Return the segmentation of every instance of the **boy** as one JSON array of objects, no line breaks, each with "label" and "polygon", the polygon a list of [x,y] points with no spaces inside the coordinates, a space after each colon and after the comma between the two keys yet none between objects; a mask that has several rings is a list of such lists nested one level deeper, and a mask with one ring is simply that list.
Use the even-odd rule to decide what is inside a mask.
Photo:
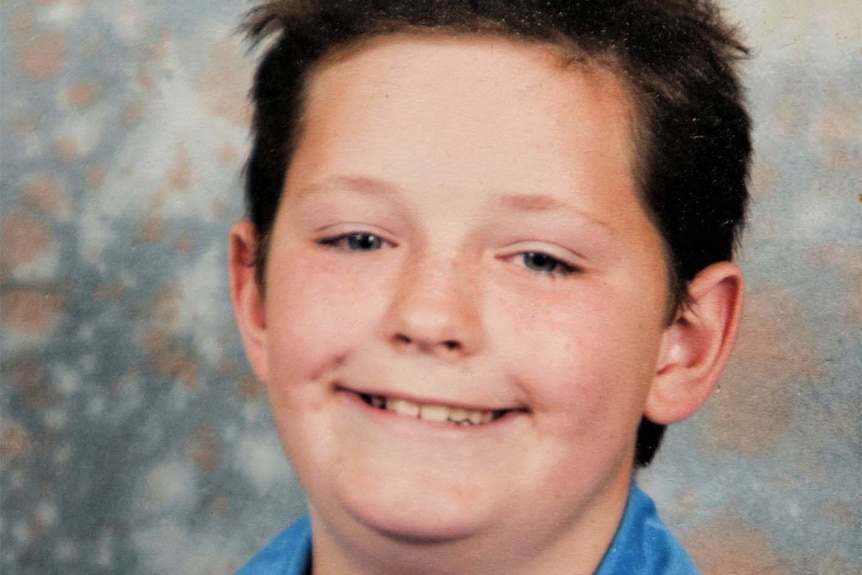
[{"label": "boy", "polygon": [[594,2],[436,0],[432,1],[270,1],[252,14],[248,27],[255,40],[278,34],[259,66],[254,89],[254,144],[247,170],[248,219],[230,233],[231,294],[247,356],[258,377],[268,385],[275,421],[294,468],[308,495],[309,515],[275,539],[241,573],[466,574],[696,573],[685,553],[661,524],[649,499],[633,483],[635,468],[650,463],[665,426],[694,414],[710,394],[736,337],[743,279],[730,259],[747,200],[746,181],[750,153],[749,124],[732,64],[745,51],[709,4],[690,0],[645,0]]}]

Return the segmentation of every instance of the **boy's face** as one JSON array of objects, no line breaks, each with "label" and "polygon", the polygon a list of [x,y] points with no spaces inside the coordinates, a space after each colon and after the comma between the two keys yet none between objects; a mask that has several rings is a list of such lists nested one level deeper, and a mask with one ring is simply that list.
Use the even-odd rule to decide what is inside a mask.
[{"label": "boy's face", "polygon": [[[261,302],[262,350],[253,366],[270,387],[274,417],[319,525],[333,536],[390,537],[496,543],[503,556],[585,534],[589,526],[618,519],[630,479],[635,437],[663,344],[667,286],[661,239],[640,204],[633,174],[632,111],[624,88],[610,72],[563,61],[546,48],[503,40],[403,36],[379,39],[323,67],[310,79],[304,129],[292,162],[270,244],[265,297]],[[435,419],[470,417],[478,424],[460,425]]]}]

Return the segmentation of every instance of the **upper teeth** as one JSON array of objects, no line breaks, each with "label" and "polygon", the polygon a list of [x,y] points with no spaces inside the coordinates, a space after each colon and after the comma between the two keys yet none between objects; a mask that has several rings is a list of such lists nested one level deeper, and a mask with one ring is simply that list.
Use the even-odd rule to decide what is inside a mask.
[{"label": "upper teeth", "polygon": [[469,410],[442,405],[424,404],[419,404],[402,399],[388,398],[381,396],[373,396],[362,394],[363,399],[372,406],[405,415],[430,421],[443,422],[447,421],[462,425],[477,425],[487,423],[502,415],[503,410]]}]

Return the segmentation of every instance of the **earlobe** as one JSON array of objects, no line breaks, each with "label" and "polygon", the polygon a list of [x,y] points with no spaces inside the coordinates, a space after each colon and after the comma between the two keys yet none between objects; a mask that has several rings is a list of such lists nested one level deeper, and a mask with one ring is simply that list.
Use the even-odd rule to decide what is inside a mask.
[{"label": "earlobe", "polygon": [[267,339],[266,318],[262,290],[255,277],[256,236],[253,224],[247,220],[234,225],[230,232],[228,263],[229,268],[231,301],[246,355],[257,377],[264,382],[268,382]]},{"label": "earlobe", "polygon": [[689,284],[690,303],[678,312],[673,322],[665,331],[654,381],[647,398],[644,415],[655,423],[666,425],[685,419],[697,411],[709,397],[727,361],[737,335],[742,306],[743,282],[739,268],[731,262],[720,262],[703,269]]}]

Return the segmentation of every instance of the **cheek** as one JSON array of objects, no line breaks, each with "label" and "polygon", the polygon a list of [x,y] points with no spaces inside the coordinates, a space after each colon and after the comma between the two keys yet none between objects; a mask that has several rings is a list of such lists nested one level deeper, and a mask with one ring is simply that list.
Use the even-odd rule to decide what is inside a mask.
[{"label": "cheek", "polygon": [[648,313],[654,306],[642,301],[640,305],[628,294],[599,285],[585,285],[575,296],[555,301],[538,301],[531,305],[506,305],[504,313],[496,313],[498,324],[494,331],[501,335],[500,345],[510,373],[514,375],[532,405],[546,414],[555,416],[554,425],[568,433],[585,433],[603,427],[614,429],[624,422],[639,420],[647,390],[652,381],[660,337],[660,313]]},{"label": "cheek", "polygon": [[309,380],[314,380],[374,333],[384,305],[383,285],[369,285],[376,281],[371,274],[352,273],[350,269],[331,265],[321,258],[305,258],[297,256],[268,276],[266,314],[270,348],[269,353],[275,369],[274,377]]}]

